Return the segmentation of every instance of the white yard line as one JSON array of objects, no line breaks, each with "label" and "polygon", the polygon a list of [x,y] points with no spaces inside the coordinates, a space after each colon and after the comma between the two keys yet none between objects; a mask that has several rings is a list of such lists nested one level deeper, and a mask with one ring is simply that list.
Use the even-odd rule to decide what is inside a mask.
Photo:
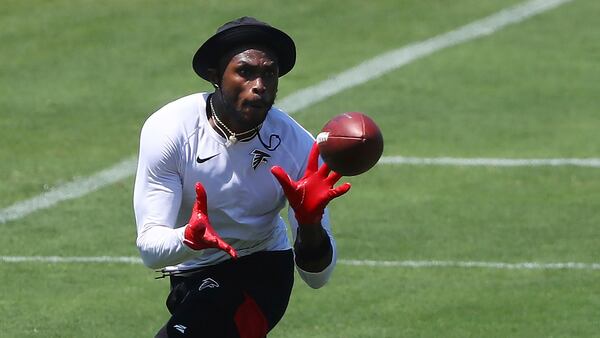
[{"label": "white yard line", "polygon": [[[119,181],[134,174],[137,159],[131,158],[123,161],[112,167],[97,173],[89,177],[75,180],[30,199],[16,203],[0,211],[0,224],[21,218],[29,214],[52,206],[62,201],[84,196],[105,186]],[[377,165],[417,165],[460,166],[505,167],[573,166],[578,167],[600,168],[600,158],[578,158],[534,159],[486,158],[455,158],[449,157],[429,158],[390,156],[381,158]]]},{"label": "white yard line", "polygon": [[387,52],[373,58],[316,85],[300,90],[278,102],[281,107],[292,113],[324,100],[344,90],[360,85],[440,50],[492,34],[503,28],[571,1],[572,0],[532,0],[500,11],[492,15],[443,34]]},{"label": "white yard line", "polygon": [[100,189],[106,186],[119,181],[130,176],[134,173],[137,164],[135,158],[128,158],[109,168],[96,173],[88,177],[76,179],[63,185],[57,187],[32,198],[18,202],[6,208],[0,210],[0,224],[15,220],[42,209],[48,208],[58,203],[63,201],[77,198]]},{"label": "white yard line", "polygon": [[118,256],[0,256],[0,262],[11,263],[45,263],[49,264],[70,263],[119,263],[142,264],[142,260],[138,257]]},{"label": "white yard line", "polygon": [[583,167],[600,168],[600,158],[567,158],[545,159],[521,159],[499,158],[454,158],[448,157],[428,158],[410,157],[393,156],[381,158],[378,164],[418,165],[464,166],[477,166],[500,167],[525,167],[548,166],[572,166]]},{"label": "white yard line", "polygon": [[[278,105],[291,114],[330,97],[342,91],[362,84],[440,50],[492,34],[505,27],[522,21],[530,17],[559,6],[573,0],[532,0],[500,11],[492,15],[435,37],[384,53],[317,84],[298,91],[279,101]],[[113,166],[89,177],[75,180],[32,198],[18,202],[10,206],[0,210],[0,224],[15,220],[42,209],[50,207],[60,202],[80,197],[132,175],[135,170],[135,158],[128,158]]]},{"label": "white yard line", "polygon": [[[412,261],[414,260],[398,261],[370,260],[361,260],[339,259],[337,264],[351,266],[383,267],[392,268],[481,268],[496,269],[519,270],[600,270],[600,263],[558,262],[543,263],[539,262],[521,262],[517,263],[495,262],[471,261],[450,261],[430,260]],[[137,257],[123,256],[74,256],[70,257],[64,256],[0,256],[0,262],[9,263],[34,263],[57,264],[80,263],[119,264],[142,264],[141,259]]]},{"label": "white yard line", "polygon": [[550,263],[530,262],[511,263],[501,262],[465,261],[440,261],[436,260],[428,261],[388,261],[366,260],[349,260],[341,259],[337,262],[342,265],[359,266],[382,267],[424,268],[433,268],[437,267],[444,268],[478,268],[501,269],[532,270],[556,270],[560,269],[579,270],[600,270],[600,263],[589,263],[567,262]]},{"label": "white yard line", "polygon": [[[50,207],[62,201],[80,197],[130,176],[134,173],[136,165],[136,158],[129,158],[112,167],[97,173],[89,177],[75,180],[30,199],[16,203],[0,211],[0,224],[21,218],[36,211]],[[390,156],[381,158],[377,165],[426,165],[451,166],[511,167],[570,166],[596,168],[600,168],[600,158],[578,158],[534,159],[486,158],[455,158],[449,157],[429,158]]]}]

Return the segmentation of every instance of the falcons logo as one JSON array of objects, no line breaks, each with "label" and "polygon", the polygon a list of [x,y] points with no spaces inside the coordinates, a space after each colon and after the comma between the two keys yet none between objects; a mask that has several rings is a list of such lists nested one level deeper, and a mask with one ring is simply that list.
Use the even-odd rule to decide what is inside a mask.
[{"label": "falcons logo", "polygon": [[249,153],[253,155],[252,162],[252,168],[255,170],[262,162],[267,163],[268,158],[272,156],[260,150],[256,149]]}]

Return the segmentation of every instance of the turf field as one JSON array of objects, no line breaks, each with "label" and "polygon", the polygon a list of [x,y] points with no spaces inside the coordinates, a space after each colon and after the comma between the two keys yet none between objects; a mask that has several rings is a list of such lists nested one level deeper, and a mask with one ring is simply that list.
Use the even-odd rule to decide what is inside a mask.
[{"label": "turf field", "polygon": [[[327,287],[314,291],[298,280],[286,315],[271,337],[598,337],[600,327],[600,166],[473,166],[464,165],[382,164],[363,176],[348,179],[354,188],[331,206],[341,262]],[[476,0],[286,1],[165,1],[2,0],[0,14],[0,210],[3,218],[11,206],[82,180],[136,155],[139,130],[146,117],[166,102],[189,93],[211,89],[191,72],[191,55],[219,24],[242,15],[253,15],[287,31],[297,41],[298,61],[294,70],[280,81],[279,98],[284,99],[389,51],[419,43],[518,4],[519,0],[480,1]],[[597,28],[600,1],[574,0],[485,35],[417,58],[368,82],[360,83],[293,112],[295,118],[314,134],[332,116],[345,111],[365,111],[381,125],[386,140],[384,157],[483,159],[600,159],[599,118],[600,32]],[[0,223],[0,337],[151,337],[169,316],[163,304],[169,284],[138,263],[108,262],[51,263],[47,257],[137,257],[131,199],[133,176],[129,175],[92,192]],[[42,261],[14,261],[15,257],[43,256]]]}]

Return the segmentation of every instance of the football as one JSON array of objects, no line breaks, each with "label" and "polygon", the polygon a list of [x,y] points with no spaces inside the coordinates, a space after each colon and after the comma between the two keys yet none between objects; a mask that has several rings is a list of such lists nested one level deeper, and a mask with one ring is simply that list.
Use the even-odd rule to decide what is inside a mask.
[{"label": "football", "polygon": [[364,113],[358,112],[347,112],[334,117],[326,123],[318,135],[316,139],[321,156],[330,169],[344,176],[353,176],[361,174],[369,170],[377,163],[381,156],[383,151],[383,137],[380,129],[372,119]]}]

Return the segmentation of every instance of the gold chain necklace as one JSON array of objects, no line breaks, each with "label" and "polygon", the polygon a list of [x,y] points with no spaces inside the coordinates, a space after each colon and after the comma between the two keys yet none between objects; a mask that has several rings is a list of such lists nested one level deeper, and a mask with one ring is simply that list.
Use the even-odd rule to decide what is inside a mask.
[{"label": "gold chain necklace", "polygon": [[224,135],[227,140],[226,145],[227,146],[233,145],[239,141],[245,141],[250,139],[256,135],[261,127],[262,123],[255,127],[249,130],[239,133],[235,133],[226,126],[219,118],[213,104],[212,95],[209,100],[212,115],[215,120],[215,125],[220,132]]}]

